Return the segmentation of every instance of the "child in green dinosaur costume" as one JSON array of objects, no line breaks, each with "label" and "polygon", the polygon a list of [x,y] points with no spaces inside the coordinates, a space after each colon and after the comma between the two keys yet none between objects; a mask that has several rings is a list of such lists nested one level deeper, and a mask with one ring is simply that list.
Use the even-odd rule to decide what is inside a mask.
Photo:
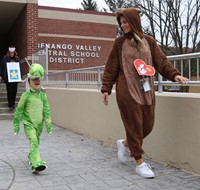
[{"label": "child in green dinosaur costume", "polygon": [[49,135],[52,131],[52,125],[51,121],[50,108],[47,97],[45,93],[41,91],[41,81],[44,76],[44,71],[43,67],[39,64],[35,64],[37,63],[31,65],[28,75],[28,82],[30,87],[29,91],[23,93],[18,104],[14,117],[13,124],[13,130],[15,134],[18,134],[20,127],[20,121],[22,120],[24,127],[24,131],[30,143],[30,152],[28,158],[32,166],[32,172],[35,174],[41,171],[46,169],[46,164],[41,159],[39,149],[40,138],[43,128],[43,124],[45,121],[46,128]]}]

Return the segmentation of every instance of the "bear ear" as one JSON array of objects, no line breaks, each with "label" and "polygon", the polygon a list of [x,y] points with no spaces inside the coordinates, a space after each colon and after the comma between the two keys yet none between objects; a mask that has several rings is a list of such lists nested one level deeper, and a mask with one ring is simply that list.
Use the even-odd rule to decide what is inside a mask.
[{"label": "bear ear", "polygon": [[141,17],[143,14],[140,8],[136,7],[138,8],[135,8],[138,12]]},{"label": "bear ear", "polygon": [[118,14],[122,14],[126,9],[127,8],[118,8],[115,12],[115,14],[120,15]]}]

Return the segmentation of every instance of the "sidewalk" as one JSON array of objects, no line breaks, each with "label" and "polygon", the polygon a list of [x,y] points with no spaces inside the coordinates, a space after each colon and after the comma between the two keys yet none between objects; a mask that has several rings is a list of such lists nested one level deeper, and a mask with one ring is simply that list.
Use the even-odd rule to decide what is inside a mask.
[{"label": "sidewalk", "polygon": [[20,133],[13,137],[12,128],[12,121],[0,121],[0,190],[4,190],[8,189],[15,190],[94,190],[200,190],[200,176],[194,175],[177,170],[173,168],[166,167],[149,160],[146,161],[154,168],[156,178],[152,179],[145,179],[135,174],[134,169],[135,167],[131,158],[128,158],[127,164],[120,164],[117,159],[116,155],[117,151],[116,147],[105,145],[100,142],[79,135],[65,129],[54,126],[54,132],[49,136],[46,131],[45,128],[41,139],[40,148],[41,156],[48,165],[48,169],[37,175],[32,174],[30,167],[28,164],[27,156],[29,149],[29,143],[24,134],[23,127],[21,127]]}]

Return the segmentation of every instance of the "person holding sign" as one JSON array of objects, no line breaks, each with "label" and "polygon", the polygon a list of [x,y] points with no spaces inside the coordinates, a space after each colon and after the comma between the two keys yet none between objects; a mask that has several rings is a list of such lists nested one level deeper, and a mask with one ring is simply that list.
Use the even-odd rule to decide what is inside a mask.
[{"label": "person holding sign", "polygon": [[127,150],[128,148],[130,151],[130,156],[135,158],[136,164],[135,172],[139,175],[145,178],[154,178],[155,175],[149,164],[145,163],[143,157],[144,151],[142,147],[144,138],[149,135],[153,128],[155,111],[155,96],[153,76],[156,70],[164,77],[172,81],[182,83],[187,83],[188,79],[182,76],[178,70],[173,67],[156,43],[156,40],[152,37],[143,33],[141,24],[140,15],[141,11],[137,8],[119,8],[116,13],[117,20],[122,30],[123,35],[115,40],[107,61],[102,81],[102,86],[101,91],[103,95],[102,100],[105,105],[108,105],[108,97],[111,93],[112,88],[116,81],[116,94],[117,102],[125,129],[126,134],[126,138],[117,141],[118,155],[118,160],[125,163]]},{"label": "person holding sign", "polygon": [[6,84],[7,95],[8,105],[10,111],[14,109],[15,109],[15,103],[17,92],[18,86],[18,82],[22,81],[21,80],[21,74],[20,70],[19,61],[20,61],[16,51],[16,48],[14,47],[9,47],[7,52],[5,56],[3,58],[1,62],[0,73],[0,81],[3,79]]}]

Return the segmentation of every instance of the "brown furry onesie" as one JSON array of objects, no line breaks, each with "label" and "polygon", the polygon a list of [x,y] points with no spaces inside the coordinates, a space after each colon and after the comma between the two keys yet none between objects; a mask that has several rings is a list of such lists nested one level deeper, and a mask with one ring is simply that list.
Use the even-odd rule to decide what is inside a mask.
[{"label": "brown furry onesie", "polygon": [[117,20],[120,25],[120,16],[124,16],[126,20],[132,28],[131,32],[120,37],[115,40],[111,51],[107,61],[102,82],[101,93],[107,92],[111,94],[112,87],[116,82],[116,97],[122,120],[125,128],[127,141],[131,154],[136,160],[141,159],[144,152],[142,148],[143,140],[152,130],[154,124],[155,106],[155,97],[153,77],[148,77],[151,88],[151,90],[146,92],[141,87],[140,80],[144,77],[138,74],[133,64],[135,59],[141,59],[149,65],[151,65],[164,77],[174,82],[175,75],[180,75],[180,72],[173,67],[171,63],[169,63],[166,57],[161,50],[152,37],[143,33],[141,25],[140,12],[137,8],[127,8],[125,9],[118,9],[117,14]]}]

